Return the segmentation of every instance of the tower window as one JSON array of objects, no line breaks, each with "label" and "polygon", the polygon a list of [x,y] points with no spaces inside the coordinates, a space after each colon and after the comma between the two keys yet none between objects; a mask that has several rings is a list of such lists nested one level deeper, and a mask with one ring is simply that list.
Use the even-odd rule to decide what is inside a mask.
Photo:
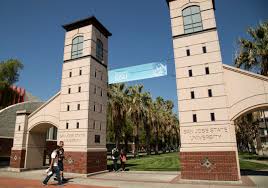
[{"label": "tower window", "polygon": [[197,115],[195,114],[193,114],[193,122],[197,122]]},{"label": "tower window", "polygon": [[70,107],[71,106],[67,105],[67,111],[70,111]]},{"label": "tower window", "polygon": [[188,48],[186,51],[187,56],[188,56],[192,55],[190,54],[190,50]]},{"label": "tower window", "polygon": [[69,77],[72,77],[72,72],[69,72]]},{"label": "tower window", "polygon": [[96,55],[98,60],[102,61],[103,59],[103,45],[102,41],[98,39],[96,45]]},{"label": "tower window", "polygon": [[210,114],[211,118],[211,121],[215,121],[215,114],[213,113]]},{"label": "tower window", "polygon": [[209,67],[205,67],[205,71],[207,75],[210,74]]},{"label": "tower window", "polygon": [[100,105],[100,113],[102,113],[103,107],[104,106]]},{"label": "tower window", "polygon": [[72,59],[78,58],[82,56],[83,52],[83,36],[78,36],[74,38],[72,42],[71,58]]},{"label": "tower window", "polygon": [[97,71],[95,69],[95,74],[94,75],[96,79],[97,76]]},{"label": "tower window", "polygon": [[194,91],[191,91],[191,99],[194,99],[195,98],[195,94]]},{"label": "tower window", "polygon": [[100,143],[100,135],[95,135],[95,143]]},{"label": "tower window", "polygon": [[80,110],[80,104],[77,105],[77,110]]},{"label": "tower window", "polygon": [[102,128],[102,123],[100,121],[100,131]]},{"label": "tower window", "polygon": [[189,77],[192,77],[193,76],[192,71],[193,70],[188,70]]},{"label": "tower window", "polygon": [[66,123],[66,129],[70,128],[69,127],[69,123]]},{"label": "tower window", "polygon": [[207,53],[207,51],[206,46],[203,46],[202,49],[203,49],[203,53]]},{"label": "tower window", "polygon": [[82,75],[82,69],[79,70],[79,75]]},{"label": "tower window", "polygon": [[94,94],[96,94],[97,88],[95,84],[94,89]]},{"label": "tower window", "polygon": [[71,92],[71,88],[68,88],[68,94],[72,93]]},{"label": "tower window", "polygon": [[184,26],[184,34],[191,33],[203,30],[202,21],[200,10],[200,7],[198,6],[191,6],[186,8],[182,11]]},{"label": "tower window", "polygon": [[210,88],[208,91],[208,96],[211,97],[212,97],[212,90]]},{"label": "tower window", "polygon": [[96,125],[96,121],[94,119],[93,125],[93,129],[95,129]]},{"label": "tower window", "polygon": [[78,92],[81,92],[81,86],[78,87]]},{"label": "tower window", "polygon": [[101,91],[100,95],[103,96],[103,91],[101,87]]},{"label": "tower window", "polygon": [[76,127],[78,130],[79,128],[79,122],[77,122]]},{"label": "tower window", "polygon": [[94,109],[93,109],[95,113],[96,109],[96,104],[94,104]]},{"label": "tower window", "polygon": [[21,127],[19,125],[18,130],[19,132],[21,128]]}]

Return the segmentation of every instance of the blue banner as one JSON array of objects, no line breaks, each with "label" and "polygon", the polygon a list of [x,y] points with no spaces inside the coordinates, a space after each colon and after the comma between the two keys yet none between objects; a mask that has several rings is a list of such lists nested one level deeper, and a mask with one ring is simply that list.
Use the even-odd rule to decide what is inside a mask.
[{"label": "blue banner", "polygon": [[109,84],[119,83],[145,79],[159,77],[168,75],[167,74],[167,66],[165,63],[155,62],[156,63],[152,63],[135,66],[118,69],[108,71],[108,79]]}]

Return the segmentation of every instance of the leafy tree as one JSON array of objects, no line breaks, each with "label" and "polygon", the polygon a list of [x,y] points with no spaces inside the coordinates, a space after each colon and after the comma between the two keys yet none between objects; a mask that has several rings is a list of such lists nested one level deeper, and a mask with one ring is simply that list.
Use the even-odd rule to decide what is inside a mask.
[{"label": "leafy tree", "polygon": [[23,64],[18,60],[14,59],[10,59],[6,61],[2,61],[0,64],[0,83],[3,84],[9,85],[9,86],[13,84],[19,80],[20,71],[23,69]]},{"label": "leafy tree", "polygon": [[244,38],[239,39],[238,44],[240,49],[239,50],[237,56],[236,54],[235,63],[236,67],[240,67],[245,69],[248,70],[254,70],[262,75],[267,76],[268,74],[268,21],[261,23],[255,28],[250,27],[247,32],[250,38],[251,39],[242,39]]},{"label": "leafy tree", "polygon": [[10,86],[18,81],[20,72],[23,68],[23,64],[18,60],[14,59],[10,59],[6,61],[2,61],[0,64],[0,109],[2,109],[12,104],[14,98],[18,97],[18,94],[12,90]]}]

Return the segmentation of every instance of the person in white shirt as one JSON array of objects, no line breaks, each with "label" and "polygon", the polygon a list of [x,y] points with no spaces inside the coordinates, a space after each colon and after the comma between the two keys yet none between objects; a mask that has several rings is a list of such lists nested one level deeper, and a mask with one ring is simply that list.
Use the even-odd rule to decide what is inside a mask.
[{"label": "person in white shirt", "polygon": [[58,181],[58,185],[62,185],[62,181],[60,175],[60,171],[58,166],[59,150],[61,148],[57,147],[58,148],[54,150],[51,154],[51,159],[50,168],[52,172],[51,174],[46,176],[45,180],[43,181],[43,185],[47,185],[47,184],[49,180],[53,175],[55,172]]}]

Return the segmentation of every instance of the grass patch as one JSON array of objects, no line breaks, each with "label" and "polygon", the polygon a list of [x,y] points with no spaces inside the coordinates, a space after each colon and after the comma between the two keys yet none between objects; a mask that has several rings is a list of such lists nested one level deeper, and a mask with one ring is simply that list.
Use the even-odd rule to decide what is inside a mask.
[{"label": "grass patch", "polygon": [[[127,160],[126,167],[126,169],[128,169],[132,171],[179,171],[180,169],[180,165],[178,156],[178,152],[174,152],[176,153],[170,153],[157,155],[145,156],[140,157]],[[113,161],[108,161],[108,165],[111,170],[112,162]]]},{"label": "grass patch", "polygon": [[240,165],[240,169],[243,170],[253,170],[253,171],[257,170],[261,170],[268,169],[268,165],[262,164],[257,163],[248,161],[240,160],[239,159]]}]

